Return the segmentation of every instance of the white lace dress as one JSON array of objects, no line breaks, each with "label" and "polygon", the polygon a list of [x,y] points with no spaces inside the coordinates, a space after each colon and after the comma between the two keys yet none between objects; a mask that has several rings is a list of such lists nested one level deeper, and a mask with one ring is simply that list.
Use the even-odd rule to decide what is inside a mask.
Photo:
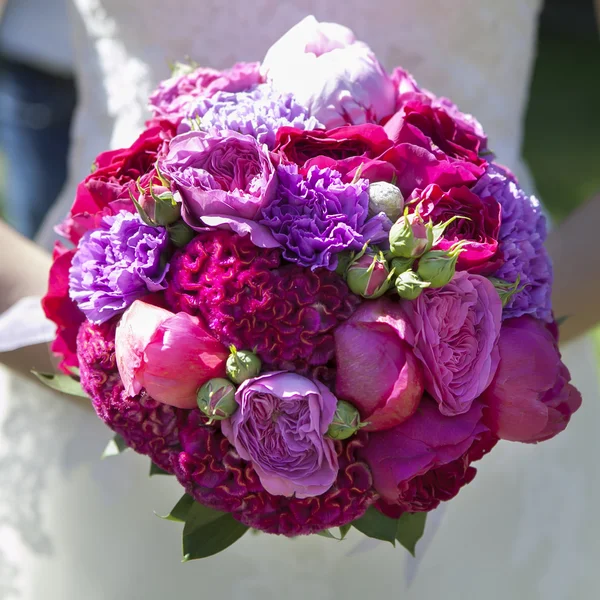
[{"label": "white lace dress", "polygon": [[[418,547],[419,560],[407,559],[405,551],[353,535],[341,543],[319,537],[292,540],[250,533],[218,557],[180,565],[180,526],[158,519],[152,512],[167,513],[182,491],[170,477],[147,478],[148,460],[130,453],[101,462],[98,457],[111,434],[90,411],[14,379],[1,378],[0,405],[0,598],[24,600],[156,600],[164,598],[267,599],[399,597],[404,600],[446,598],[582,600],[597,598],[596,571],[600,554],[600,533],[595,516],[600,499],[597,459],[600,455],[599,408],[594,359],[585,339],[566,349],[566,359],[585,402],[565,433],[539,447],[502,443],[480,463],[480,474],[442,511],[431,515],[425,538]],[[540,0],[392,0],[379,2],[318,0],[168,0],[73,0],[81,102],[74,131],[70,185],[49,220],[44,243],[51,243],[51,224],[61,220],[68,208],[76,182],[86,174],[95,155],[110,146],[130,144],[144,123],[146,98],[156,83],[168,74],[168,61],[188,55],[203,64],[222,68],[238,60],[261,59],[270,43],[307,14],[346,24],[371,45],[388,68],[400,63],[413,72],[421,84],[454,99],[462,109],[479,116],[501,161],[514,167],[519,161],[523,113],[526,102]]]}]

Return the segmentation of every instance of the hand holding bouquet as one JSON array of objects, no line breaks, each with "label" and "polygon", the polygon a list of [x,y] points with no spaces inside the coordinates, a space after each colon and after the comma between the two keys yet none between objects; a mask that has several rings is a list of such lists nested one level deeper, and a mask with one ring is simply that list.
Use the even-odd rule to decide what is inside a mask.
[{"label": "hand holding bouquet", "polygon": [[511,172],[496,163],[480,124],[448,101],[424,90],[400,67],[388,75],[370,49],[344,27],[305,19],[271,47],[262,64],[243,63],[223,72],[181,64],[150,98],[153,117],[131,148],[101,153],[92,172],[82,183],[61,232],[73,247],[56,245],[44,309],[58,327],[54,347],[65,374],[49,379],[56,388],[80,384],[101,419],[117,434],[117,443],[151,457],[152,471],[174,475],[186,492],[169,517],[184,522],[184,557],[206,557],[230,545],[250,528],[288,536],[315,534],[343,537],[351,525],[374,538],[400,542],[413,552],[427,512],[453,496],[476,475],[473,465],[502,439],[531,443],[549,439],[564,429],[582,401],[560,356],[550,300],[552,271],[544,246],[545,222],[538,201],[522,192]]}]

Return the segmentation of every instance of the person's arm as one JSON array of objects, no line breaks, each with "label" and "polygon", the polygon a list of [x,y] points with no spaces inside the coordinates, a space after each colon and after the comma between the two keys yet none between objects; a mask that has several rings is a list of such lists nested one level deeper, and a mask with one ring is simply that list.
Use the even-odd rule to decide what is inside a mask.
[{"label": "person's arm", "polygon": [[571,214],[568,219],[550,233],[547,244],[554,266],[553,308],[556,318],[567,317],[560,329],[561,343],[581,335],[600,321],[600,259],[596,244],[600,236],[600,194]]},{"label": "person's arm", "polygon": [[[29,296],[43,296],[46,290],[48,274],[51,262],[50,256],[42,249],[16,232],[4,222],[0,221],[0,315],[22,298]],[[44,372],[55,371],[50,352],[46,344],[32,345],[12,351],[0,353],[0,362],[27,376],[31,376],[31,368]]]}]

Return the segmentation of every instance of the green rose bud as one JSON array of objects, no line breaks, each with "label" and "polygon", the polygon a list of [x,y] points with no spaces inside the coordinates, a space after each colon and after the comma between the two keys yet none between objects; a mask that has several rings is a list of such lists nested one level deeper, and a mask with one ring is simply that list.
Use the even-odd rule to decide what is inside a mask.
[{"label": "green rose bud", "polygon": [[493,284],[499,295],[502,302],[502,306],[505,307],[513,296],[523,290],[525,286],[519,287],[520,280],[520,276],[518,276],[516,281],[513,283],[505,281],[500,279],[494,278],[490,278],[490,280]]},{"label": "green rose bud", "polygon": [[434,250],[427,253],[420,259],[417,273],[421,279],[430,283],[430,287],[434,289],[443,287],[451,281],[455,273],[458,257],[463,250],[462,246],[468,242],[459,242],[447,251],[439,250]]},{"label": "green rose bud", "polygon": [[226,362],[226,374],[234,383],[239,384],[258,375],[262,365],[261,361],[255,353],[244,350],[238,351],[234,346],[230,346],[230,355]]},{"label": "green rose bud", "polygon": [[421,256],[431,248],[433,244],[433,229],[431,224],[426,224],[418,213],[408,214],[408,209],[405,209],[404,216],[400,217],[392,227],[389,234],[390,251],[393,256],[404,258],[417,258]]},{"label": "green rose bud", "polygon": [[415,300],[422,293],[423,289],[430,287],[430,283],[422,280],[414,271],[409,270],[401,273],[397,278],[395,284],[396,290],[400,297],[407,300]]},{"label": "green rose bud", "polygon": [[171,241],[176,247],[182,247],[188,244],[195,236],[197,233],[181,220],[167,227],[168,234]]},{"label": "green rose bud", "polygon": [[363,249],[351,263],[346,272],[346,281],[349,287],[352,292],[365,298],[372,299],[378,298],[388,291],[391,287],[391,281],[393,277],[393,272],[390,272],[389,266],[384,256],[381,252],[377,253]]},{"label": "green rose bud", "polygon": [[233,415],[238,408],[238,405],[235,399],[236,388],[229,380],[221,378],[213,378],[206,383],[197,391],[197,403],[199,408],[206,416],[210,418],[209,424],[214,420],[221,420],[226,419]]},{"label": "green rose bud", "polygon": [[386,214],[392,221],[396,221],[402,213],[404,206],[404,199],[400,190],[396,185],[386,182],[375,182],[370,184],[368,191],[369,193],[369,215],[373,216],[382,212]]},{"label": "green rose bud", "polygon": [[355,434],[363,425],[360,421],[360,416],[357,409],[351,404],[342,400],[338,400],[336,409],[333,420],[329,426],[327,434],[330,438],[337,440],[344,440]]}]

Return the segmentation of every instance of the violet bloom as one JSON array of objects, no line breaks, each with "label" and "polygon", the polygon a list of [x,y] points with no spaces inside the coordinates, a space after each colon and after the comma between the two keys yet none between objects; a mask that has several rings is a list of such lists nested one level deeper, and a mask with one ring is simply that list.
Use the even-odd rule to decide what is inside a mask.
[{"label": "violet bloom", "polygon": [[171,142],[167,156],[160,163],[160,170],[173,181],[174,187],[182,203],[182,218],[191,228],[200,230],[208,226],[229,228],[241,235],[249,234],[255,245],[263,247],[275,247],[279,244],[273,239],[268,230],[255,222],[264,206],[268,204],[274,194],[276,186],[275,170],[267,150],[252,137],[231,131],[227,137],[213,137],[203,132],[193,131],[176,136]]},{"label": "violet bloom", "polygon": [[201,130],[223,134],[227,131],[233,131],[254,137],[261,144],[266,144],[270,150],[274,148],[277,130],[284,126],[290,126],[300,130],[311,130],[322,127],[318,120],[310,116],[307,109],[296,101],[292,95],[278,93],[268,85],[260,85],[249,91],[236,93],[219,92],[210,98],[200,98],[191,108],[186,120],[183,121],[179,128],[180,133],[190,129],[190,121],[201,118]]},{"label": "violet bloom", "polygon": [[80,241],[69,272],[70,297],[91,322],[102,323],[124,310],[136,300],[150,293],[165,289],[164,279],[169,265],[161,260],[162,254],[167,248],[169,241],[166,229],[147,225],[142,222],[139,215],[123,211],[114,216],[107,216],[102,219],[100,228],[86,233]]},{"label": "violet bloom", "polygon": [[546,234],[546,221],[539,202],[535,197],[529,196],[520,188],[512,175],[497,164],[489,164],[485,174],[471,191],[483,198],[491,196],[502,205],[502,219],[498,237],[499,251],[504,257],[504,263],[500,269],[494,273],[494,277],[510,282],[515,282],[519,276],[521,290],[510,299],[503,312],[504,319],[517,317],[528,314],[547,322],[552,322],[551,296],[552,282],[552,265],[544,245]]},{"label": "violet bloom", "polygon": [[336,411],[337,399],[323,384],[290,372],[276,372],[263,375],[246,381],[239,388],[235,397],[240,407],[230,419],[222,421],[222,430],[242,458],[251,462],[264,488],[271,494],[303,498],[320,495],[329,489],[337,478],[338,462],[333,440],[324,437]]},{"label": "violet bloom", "polygon": [[275,240],[283,246],[283,255],[285,259],[313,269],[323,266],[333,271],[337,265],[337,254],[345,250],[360,250],[368,240],[374,243],[387,239],[386,225],[391,223],[383,213],[367,222],[369,204],[368,181],[362,179],[354,183],[344,183],[340,174],[329,168],[320,169],[316,166],[310,168],[305,176],[300,175],[296,165],[279,166],[277,171],[279,183],[275,199],[263,209],[261,223],[270,229]]}]

